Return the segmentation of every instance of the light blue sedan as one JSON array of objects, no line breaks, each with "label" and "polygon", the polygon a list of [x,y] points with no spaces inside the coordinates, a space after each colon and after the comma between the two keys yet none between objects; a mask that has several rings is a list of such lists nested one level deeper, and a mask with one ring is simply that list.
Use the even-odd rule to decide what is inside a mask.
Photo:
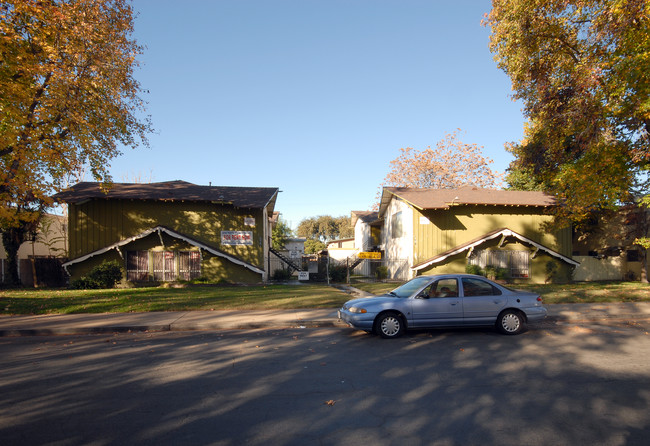
[{"label": "light blue sedan", "polygon": [[420,276],[413,279],[385,295],[355,299],[345,303],[339,311],[339,318],[351,327],[379,334],[384,338],[395,338],[401,335],[408,329],[424,329],[448,327],[461,327],[494,326],[503,334],[512,335],[518,334],[525,330],[527,322],[539,322],[548,314],[540,296],[534,293],[514,290],[493,282],[481,276],[465,274],[446,274],[448,275]]}]

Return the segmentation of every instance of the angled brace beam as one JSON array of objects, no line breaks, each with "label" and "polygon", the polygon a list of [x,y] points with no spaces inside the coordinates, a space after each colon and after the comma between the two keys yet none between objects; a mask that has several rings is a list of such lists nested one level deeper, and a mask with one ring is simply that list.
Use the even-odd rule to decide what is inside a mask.
[{"label": "angled brace beam", "polygon": [[532,253],[531,258],[534,259],[535,259],[540,249],[539,247],[536,247],[535,251]]},{"label": "angled brace beam", "polygon": [[470,258],[473,252],[474,248],[474,246],[471,246],[466,255],[466,258]]},{"label": "angled brace beam", "polygon": [[122,251],[119,246],[115,246],[114,248],[117,252],[122,260],[124,260],[124,256]]},{"label": "angled brace beam", "polygon": [[504,233],[501,238],[498,245],[498,248],[502,248],[506,240],[506,236]]},{"label": "angled brace beam", "polygon": [[162,236],[161,230],[159,229],[158,228],[157,233],[158,234],[160,241],[161,245],[164,249],[165,246]]}]

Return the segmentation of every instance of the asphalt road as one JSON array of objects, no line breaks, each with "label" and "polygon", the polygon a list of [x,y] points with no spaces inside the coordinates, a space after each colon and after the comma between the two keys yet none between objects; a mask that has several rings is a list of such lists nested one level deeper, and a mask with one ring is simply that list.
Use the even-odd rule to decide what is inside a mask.
[{"label": "asphalt road", "polygon": [[574,325],[559,327],[536,327],[521,336],[507,337],[490,330],[462,330],[413,333],[397,340],[385,340],[345,328],[146,333],[45,337],[0,338],[0,443],[4,445],[365,445],[647,445],[650,433],[650,327],[646,323],[620,326]]}]

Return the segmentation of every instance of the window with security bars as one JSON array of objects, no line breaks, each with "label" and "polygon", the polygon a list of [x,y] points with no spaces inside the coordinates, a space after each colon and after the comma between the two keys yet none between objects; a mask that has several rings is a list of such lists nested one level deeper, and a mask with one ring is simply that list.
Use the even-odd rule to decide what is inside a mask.
[{"label": "window with security bars", "polygon": [[179,279],[186,280],[191,280],[200,277],[201,273],[201,257],[200,252],[196,251],[184,251],[179,253]]},{"label": "window with security bars", "polygon": [[530,278],[530,252],[526,251],[492,250],[478,250],[473,254],[468,262],[472,265],[476,265],[482,268],[491,267],[498,268],[502,268],[507,270],[511,278]]},{"label": "window with security bars", "polygon": [[191,280],[200,277],[201,273],[201,256],[199,251],[127,251],[127,280],[132,281],[146,281],[151,280],[164,282],[178,280]]},{"label": "window with security bars", "polygon": [[153,277],[154,281],[171,281],[176,280],[175,255],[173,251],[152,251],[153,263]]},{"label": "window with security bars", "polygon": [[127,267],[127,281],[146,281],[149,277],[149,251],[127,251],[126,259]]}]

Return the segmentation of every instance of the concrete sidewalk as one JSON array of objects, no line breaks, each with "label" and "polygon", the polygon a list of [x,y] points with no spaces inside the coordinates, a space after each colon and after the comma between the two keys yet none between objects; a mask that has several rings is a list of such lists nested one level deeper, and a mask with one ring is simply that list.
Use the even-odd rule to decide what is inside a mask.
[{"label": "concrete sidewalk", "polygon": [[[337,318],[337,309],[294,310],[238,311],[206,311],[88,314],[16,316],[0,316],[0,336],[26,336],[103,333],[139,331],[176,331],[275,328],[303,328],[344,326]],[[635,303],[575,304],[545,305],[550,312],[544,324],[553,324],[630,322],[650,319],[650,302]]]}]

